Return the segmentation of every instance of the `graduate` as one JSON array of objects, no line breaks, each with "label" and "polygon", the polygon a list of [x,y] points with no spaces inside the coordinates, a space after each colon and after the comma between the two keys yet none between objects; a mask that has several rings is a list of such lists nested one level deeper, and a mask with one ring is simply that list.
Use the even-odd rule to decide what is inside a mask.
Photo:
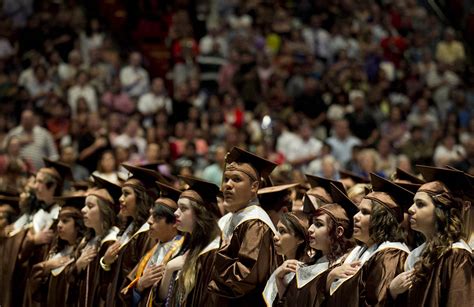
[{"label": "graduate", "polygon": [[215,257],[221,243],[221,232],[217,223],[220,213],[217,204],[217,196],[219,189],[216,185],[193,177],[179,176],[190,188],[181,193],[178,203],[178,208],[175,213],[177,228],[185,234],[185,241],[179,256],[170,261],[166,265],[162,281],[159,287],[159,297],[163,306],[220,306],[219,298],[208,290],[208,285],[211,279],[214,268]]},{"label": "graduate", "polygon": [[81,210],[84,205],[86,196],[66,196],[55,198],[62,208],[59,214],[57,226],[57,236],[45,260],[33,266],[31,274],[31,282],[27,288],[29,292],[29,296],[33,301],[27,305],[50,306],[68,306],[67,302],[69,290],[69,285],[65,268],[70,265],[74,265],[74,253],[84,234],[85,229]]},{"label": "graduate", "polygon": [[24,301],[31,301],[24,296],[27,282],[32,267],[43,260],[56,233],[51,228],[57,219],[61,207],[55,202],[54,197],[61,195],[64,179],[72,176],[69,167],[63,164],[44,159],[46,167],[40,169],[37,173],[22,204],[24,213],[11,225],[7,226],[6,237],[2,242],[0,248],[0,276],[5,287],[0,292],[0,306],[22,306]]},{"label": "graduate", "polygon": [[403,220],[403,207],[407,207],[413,197],[412,193],[378,176],[371,174],[371,180],[374,191],[366,195],[359,206],[359,211],[354,217],[354,229],[353,236],[360,244],[356,247],[346,256],[342,265],[332,270],[327,276],[327,287],[329,294],[325,302],[326,306],[357,306],[362,305],[381,306],[385,304],[389,282],[403,269],[403,265],[409,252],[408,248],[405,243],[405,234],[400,224]]},{"label": "graduate", "polygon": [[119,230],[115,225],[117,224],[118,200],[120,196],[120,187],[112,183],[98,177],[94,177],[97,186],[88,190],[86,194],[85,204],[81,210],[83,216],[84,224],[87,230],[75,253],[75,264],[66,268],[69,284],[74,286],[69,287],[68,302],[68,306],[105,306],[105,301],[109,299],[107,295],[107,283],[102,282],[105,280],[104,273],[100,266],[100,260],[111,245],[116,241]]},{"label": "graduate", "polygon": [[157,297],[156,290],[156,286],[162,278],[166,264],[178,254],[183,244],[184,236],[179,233],[176,224],[176,218],[174,214],[178,207],[177,203],[180,195],[181,191],[160,182],[156,182],[160,190],[160,197],[155,200],[154,206],[150,211],[150,215],[148,221],[150,228],[148,234],[152,239],[158,242],[151,250],[149,250],[127,277],[121,292],[121,298],[127,306],[149,306],[154,304]]},{"label": "graduate", "polygon": [[108,249],[100,261],[102,269],[107,272],[111,271],[111,278],[108,293],[107,306],[120,306],[124,305],[119,295],[123,285],[126,281],[127,277],[140,260],[157,242],[147,234],[150,225],[147,222],[149,216],[149,212],[159,194],[159,190],[155,182],[163,179],[159,173],[148,169],[122,164],[132,175],[122,186],[122,194],[119,200],[120,206],[119,216],[123,221],[119,235],[119,239],[112,245]]},{"label": "graduate", "polygon": [[414,198],[414,203],[409,209],[411,228],[423,235],[426,241],[410,253],[404,267],[405,271],[394,278],[389,287],[394,306],[472,306],[474,298],[473,266],[472,250],[462,238],[462,219],[463,201],[455,196],[451,190],[472,189],[469,180],[460,172],[446,169],[430,167],[418,167],[428,182],[420,187]]},{"label": "graduate", "polygon": [[225,244],[219,251],[216,256],[213,278],[209,286],[212,292],[228,300],[223,306],[264,306],[262,292],[271,274],[278,264],[273,238],[277,232],[271,219],[259,203],[257,194],[262,178],[267,178],[276,166],[274,163],[236,147],[227,154],[222,188],[224,196],[224,208],[228,213],[219,220],[219,226],[223,233]]},{"label": "graduate", "polygon": [[297,182],[292,184],[288,184],[275,186],[271,186],[263,188],[258,190],[258,198],[261,206],[267,213],[275,226],[276,227],[280,220],[282,215],[287,212],[291,211],[292,207],[291,193],[291,189],[299,185]]},{"label": "graduate", "polygon": [[[278,255],[283,257],[284,260],[295,260],[304,262],[308,260],[308,230],[309,226],[307,215],[300,211],[298,212],[287,212],[282,215],[277,225],[278,234],[274,235],[275,248]],[[267,306],[271,306],[275,300],[278,294],[276,275],[278,272],[278,267],[269,278],[262,294],[267,305]],[[288,274],[285,281],[286,285],[294,275]]]},{"label": "graduate", "polygon": [[[312,222],[309,228],[309,243],[310,247],[317,251],[314,257],[305,263],[293,261],[287,261],[276,270],[279,300],[275,305],[280,306],[319,306],[325,301],[326,287],[326,279],[330,269],[339,263],[342,256],[355,245],[351,239],[352,235],[352,217],[357,211],[357,206],[340,190],[331,183],[332,193],[332,199],[338,203],[327,204],[322,206],[314,211],[312,215]],[[288,277],[292,278],[289,282],[285,281]]]}]

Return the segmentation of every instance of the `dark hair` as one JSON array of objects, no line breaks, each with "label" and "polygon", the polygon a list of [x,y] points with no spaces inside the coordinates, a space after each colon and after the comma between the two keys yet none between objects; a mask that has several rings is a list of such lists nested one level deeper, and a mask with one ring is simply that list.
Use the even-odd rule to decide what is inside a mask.
[{"label": "dark hair", "polygon": [[405,242],[406,235],[401,225],[391,213],[382,205],[378,203],[371,200],[372,206],[372,211],[370,216],[369,231],[370,237],[374,243],[378,244],[382,243],[386,241],[397,242]]},{"label": "dark hair", "polygon": [[165,222],[168,224],[172,224],[176,222],[176,218],[174,215],[174,210],[171,208],[167,206],[159,204],[155,204],[155,205],[152,209],[152,213],[153,218],[157,218],[157,219],[161,218],[165,218]]},{"label": "dark hair", "polygon": [[[135,195],[136,208],[137,212],[133,231],[136,232],[148,219],[149,215],[149,211],[152,207],[154,203],[154,199],[147,193],[146,189],[143,184],[139,184],[135,183],[129,185],[125,184],[125,186],[131,187]],[[130,222],[130,218],[125,221],[125,224],[120,228],[122,233]],[[135,179],[131,180],[139,181]]]},{"label": "dark hair", "polygon": [[[356,244],[352,239],[352,223],[348,220],[338,220],[337,222],[327,214],[326,210],[317,209],[313,217],[314,218],[326,214],[328,215],[328,233],[330,241],[330,251],[327,256],[328,259],[331,264],[333,263],[342,256],[351,248]],[[343,235],[338,236],[336,231],[338,226],[341,226],[344,230]],[[332,206],[340,206],[336,204],[328,204],[323,207],[327,210],[330,210]]]},{"label": "dark hair", "polygon": [[[70,211],[65,213],[60,212],[59,215],[58,219],[56,223],[57,226],[57,224],[61,218],[72,218],[74,222],[74,226],[77,232],[77,236],[76,241],[73,246],[77,246],[80,242],[86,231],[86,229],[83,220],[82,214],[79,212]],[[50,254],[54,254],[60,251],[70,244],[66,241],[61,239],[57,235],[57,242],[53,244],[53,248],[51,250]]]},{"label": "dark hair", "polygon": [[433,187],[436,191],[432,193],[428,193],[435,207],[434,211],[436,230],[434,237],[426,242],[426,246],[420,257],[420,259],[415,265],[415,282],[426,281],[432,270],[434,265],[445,253],[449,251],[452,244],[460,240],[463,234],[463,227],[462,212],[463,203],[461,199],[455,198],[448,188],[442,183],[438,181]]},{"label": "dark hair", "polygon": [[298,239],[304,240],[298,245],[296,253],[296,260],[300,260],[304,259],[307,253],[308,247],[308,229],[302,224],[300,220],[295,213],[291,212],[283,213],[280,218],[280,222],[288,229],[290,233]]}]

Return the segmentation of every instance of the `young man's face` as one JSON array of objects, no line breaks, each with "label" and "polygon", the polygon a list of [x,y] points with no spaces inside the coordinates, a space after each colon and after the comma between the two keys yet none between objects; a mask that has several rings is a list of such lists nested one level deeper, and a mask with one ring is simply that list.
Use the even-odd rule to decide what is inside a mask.
[{"label": "young man's face", "polygon": [[250,201],[256,197],[258,186],[258,182],[253,180],[246,174],[240,171],[236,170],[229,171],[225,171],[224,176],[223,190],[224,194],[224,207],[227,211],[231,212],[235,212],[245,207]]}]

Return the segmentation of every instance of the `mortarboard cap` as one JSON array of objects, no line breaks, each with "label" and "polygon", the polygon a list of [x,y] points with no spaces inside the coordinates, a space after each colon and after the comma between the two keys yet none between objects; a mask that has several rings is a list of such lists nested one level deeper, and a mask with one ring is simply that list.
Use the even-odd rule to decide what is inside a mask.
[{"label": "mortarboard cap", "polygon": [[108,194],[110,195],[116,205],[117,204],[119,203],[119,198],[121,197],[122,193],[122,189],[120,185],[114,183],[102,178],[95,175],[92,175],[95,184],[98,188],[107,190]]},{"label": "mortarboard cap", "polygon": [[155,200],[155,204],[162,204],[171,208],[175,211],[178,207],[177,203],[182,192],[182,191],[175,188],[166,184],[161,183],[157,181],[156,184],[157,184],[160,191],[160,195],[158,199]]},{"label": "mortarboard cap", "polygon": [[123,186],[137,184],[133,182],[134,179],[138,181],[145,189],[150,196],[155,200],[159,196],[159,191],[155,181],[166,183],[168,183],[159,172],[148,169],[127,164],[121,164],[133,175],[127,179]]},{"label": "mortarboard cap", "polygon": [[55,201],[62,207],[61,211],[62,210],[67,207],[72,207],[78,210],[79,212],[84,207],[85,203],[86,196],[84,195],[72,195],[70,196],[65,196],[55,197]]},{"label": "mortarboard cap", "polygon": [[426,182],[424,180],[419,178],[415,175],[409,173],[397,167],[396,170],[395,177],[395,181],[405,181],[409,183],[422,184]]},{"label": "mortarboard cap", "polygon": [[217,196],[219,192],[218,186],[214,184],[195,177],[183,176],[178,176],[190,187],[181,193],[180,198],[188,198],[192,200],[205,207],[209,211],[219,217],[220,213],[217,203]]},{"label": "mortarboard cap", "polygon": [[359,210],[356,204],[351,200],[349,198],[343,190],[339,188],[341,187],[336,185],[332,183],[330,184],[331,194],[334,202],[342,207],[346,213],[347,217],[348,217],[350,222],[352,222],[353,217]]},{"label": "mortarboard cap", "polygon": [[[290,206],[292,202],[289,200],[289,196],[291,189],[299,185],[299,183],[288,184],[268,187],[266,187],[258,190],[258,195],[259,201],[262,207],[266,210],[272,210],[279,211],[283,207]],[[291,211],[291,207],[289,208]]]},{"label": "mortarboard cap", "polygon": [[[413,203],[414,193],[404,188],[396,183],[392,182],[381,177],[375,174],[371,173],[370,176],[373,190],[376,192],[384,192],[389,195],[396,204],[398,206],[403,209],[403,211],[407,212],[409,208]],[[385,206],[392,206],[389,201]],[[381,202],[384,202],[384,199],[380,199]],[[398,220],[399,216],[396,216]]]},{"label": "mortarboard cap", "polygon": [[349,178],[350,179],[355,183],[368,183],[370,182],[369,179],[363,177],[358,175],[353,172],[346,170],[340,170],[339,172],[341,179]]},{"label": "mortarboard cap", "polygon": [[56,177],[61,181],[68,180],[73,180],[73,175],[70,166],[64,163],[56,161],[53,161],[47,158],[43,158],[44,163],[46,168],[48,169],[52,169],[56,172],[55,173],[51,172],[50,174]]},{"label": "mortarboard cap", "polygon": [[254,154],[237,147],[233,147],[231,151],[226,155],[226,170],[238,170],[243,172],[253,179],[260,181],[261,178],[265,178],[269,177],[270,173],[276,168],[277,164]]}]

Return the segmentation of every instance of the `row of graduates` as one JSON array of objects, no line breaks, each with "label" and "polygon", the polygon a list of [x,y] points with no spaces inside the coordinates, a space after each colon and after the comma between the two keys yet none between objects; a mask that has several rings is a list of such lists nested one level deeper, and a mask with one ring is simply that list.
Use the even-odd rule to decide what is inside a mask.
[{"label": "row of graduates", "polygon": [[468,226],[474,192],[472,177],[456,170],[443,168],[418,167],[427,182],[409,177],[411,182],[401,180],[396,183],[371,174],[371,190],[360,200],[349,198],[341,182],[307,175],[311,188],[305,193],[303,210],[290,212],[292,203],[289,193],[299,184],[288,184],[262,188],[262,178],[268,179],[276,164],[238,148],[233,148],[227,156],[222,191],[215,185],[196,178],[181,177],[188,187],[184,192],[170,186],[158,172],[139,167],[124,165],[133,175],[120,186],[96,177],[94,185],[82,195],[57,197],[66,169],[58,163],[52,163],[38,172],[29,197],[24,197],[23,215],[6,228],[0,240],[0,276],[4,285],[0,297],[2,306],[243,306],[359,306],[363,305],[428,306],[470,306],[474,300],[472,247],[462,239],[470,240],[462,226]]}]

